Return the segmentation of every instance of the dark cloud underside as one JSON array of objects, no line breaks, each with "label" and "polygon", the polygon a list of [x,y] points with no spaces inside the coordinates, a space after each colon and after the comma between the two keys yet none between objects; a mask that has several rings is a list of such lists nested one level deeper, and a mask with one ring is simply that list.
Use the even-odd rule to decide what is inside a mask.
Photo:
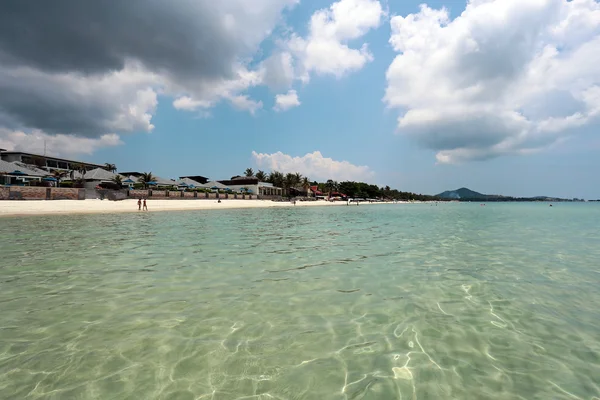
[{"label": "dark cloud underside", "polygon": [[231,63],[239,49],[235,38],[225,27],[222,17],[212,5],[212,1],[113,0],[57,0],[47,1],[25,0],[3,0],[0,4],[0,62],[5,65],[29,66],[37,69],[54,72],[77,71],[90,74],[122,69],[128,59],[140,60],[150,71],[166,71],[178,77],[202,76],[207,78],[226,75],[231,71]]}]

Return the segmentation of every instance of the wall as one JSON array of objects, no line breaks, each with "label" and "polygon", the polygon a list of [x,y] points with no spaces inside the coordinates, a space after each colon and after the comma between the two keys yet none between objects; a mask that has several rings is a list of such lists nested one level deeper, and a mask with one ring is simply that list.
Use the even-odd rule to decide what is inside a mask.
[{"label": "wall", "polygon": [[[85,189],[69,188],[55,188],[10,186],[10,187],[0,188],[0,200],[48,200],[46,199],[55,200],[63,199],[76,200],[81,200],[85,199]],[[49,191],[49,198],[48,195],[48,189]]]},{"label": "wall", "polygon": [[[148,190],[130,190],[128,197],[126,191],[100,190],[92,190],[81,188],[56,188],[11,186],[9,187],[0,187],[0,200],[58,200],[62,199],[77,200],[83,200],[87,198],[105,198],[111,200],[121,200],[126,198],[135,199],[140,198],[157,199],[170,199],[174,200],[183,199],[233,199],[257,199],[256,194],[230,194],[220,193],[217,198],[217,193],[185,192],[183,198],[180,191],[170,191],[168,197],[165,190],[156,190],[152,191],[152,196],[148,196]],[[277,198],[277,196],[262,196],[259,198]],[[48,196],[47,190],[50,190],[50,195]]]},{"label": "wall", "polygon": [[51,195],[50,200],[60,200],[64,199],[73,200],[85,200],[85,189],[73,188],[51,188]]},{"label": "wall", "polygon": [[137,189],[135,190],[130,190],[129,193],[129,197],[138,199],[139,198],[144,198],[148,197],[148,192],[147,190],[143,190]]},{"label": "wall", "polygon": [[46,200],[46,188],[42,187],[28,187],[13,186],[9,187],[10,192],[9,197],[10,200]]},{"label": "wall", "polygon": [[[148,190],[130,190],[128,197],[134,199],[143,198],[160,200],[167,199],[175,200],[182,199],[218,199],[216,198],[225,199],[257,199],[256,194],[235,194],[219,193],[217,198],[217,193],[191,192],[183,192],[183,198],[180,191],[169,191],[167,197],[167,192],[164,190],[152,190],[152,196],[149,196]],[[278,196],[274,196],[271,198],[275,198]]]}]

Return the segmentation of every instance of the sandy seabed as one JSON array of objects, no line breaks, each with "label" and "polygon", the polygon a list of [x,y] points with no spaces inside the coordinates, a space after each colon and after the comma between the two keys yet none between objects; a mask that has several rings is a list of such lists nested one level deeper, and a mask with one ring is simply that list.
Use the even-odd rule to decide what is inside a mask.
[{"label": "sandy seabed", "polygon": [[[0,201],[0,216],[43,215],[66,214],[104,213],[139,212],[136,198],[119,201],[89,199],[85,200],[8,200]],[[223,200],[219,203],[213,199],[204,200],[148,200],[148,212],[218,209],[253,208],[288,207],[339,206],[347,206],[347,202],[310,201],[302,202],[298,201],[295,205],[290,202],[276,202],[269,200],[249,200],[227,199]],[[361,203],[360,206],[367,206],[385,203]],[[350,205],[356,207],[356,204]]]}]

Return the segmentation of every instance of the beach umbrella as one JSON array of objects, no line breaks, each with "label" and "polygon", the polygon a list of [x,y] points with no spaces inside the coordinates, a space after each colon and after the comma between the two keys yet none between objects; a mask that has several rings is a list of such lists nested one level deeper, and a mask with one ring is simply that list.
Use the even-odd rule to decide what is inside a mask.
[{"label": "beach umbrella", "polygon": [[129,179],[124,180],[123,183],[135,183],[135,181],[132,181],[134,180],[127,178]]},{"label": "beach umbrella", "polygon": [[23,172],[18,170],[16,170],[11,173],[8,174],[12,175],[27,175]]},{"label": "beach umbrella", "polygon": [[157,185],[157,182],[155,181],[150,181],[152,182],[148,182],[148,185]]},{"label": "beach umbrella", "polygon": [[212,186],[211,189],[219,189],[219,187],[217,186]]},{"label": "beach umbrella", "polygon": [[57,179],[53,177],[47,177],[42,179],[45,181],[55,181],[53,182],[57,181]]},{"label": "beach umbrella", "polygon": [[189,187],[189,185],[184,182],[180,182],[178,185],[178,186],[185,187]]}]

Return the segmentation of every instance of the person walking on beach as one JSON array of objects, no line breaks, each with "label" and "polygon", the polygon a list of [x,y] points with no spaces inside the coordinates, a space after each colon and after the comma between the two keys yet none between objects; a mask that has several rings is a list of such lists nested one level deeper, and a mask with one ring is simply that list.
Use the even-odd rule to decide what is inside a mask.
[{"label": "person walking on beach", "polygon": [[142,206],[142,198],[139,198],[138,203],[137,201],[138,206],[138,210],[141,210]]},{"label": "person walking on beach", "polygon": [[144,211],[148,211],[147,203],[145,198],[144,197],[143,204],[143,209]]}]

